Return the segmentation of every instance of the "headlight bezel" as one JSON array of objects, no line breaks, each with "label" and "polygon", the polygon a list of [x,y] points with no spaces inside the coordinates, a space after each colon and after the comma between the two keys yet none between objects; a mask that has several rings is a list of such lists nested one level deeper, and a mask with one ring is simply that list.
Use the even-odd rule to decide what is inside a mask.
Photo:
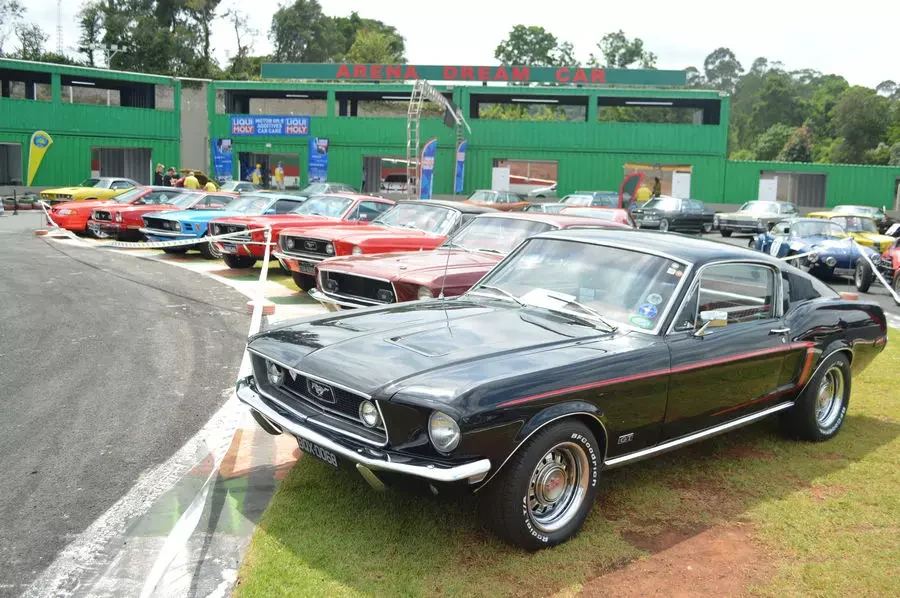
[{"label": "headlight bezel", "polygon": [[[443,412],[436,410],[430,414],[428,422],[428,432],[429,440],[436,451],[442,454],[447,455],[453,452],[459,446],[461,439],[461,432],[458,424],[454,418]],[[441,442],[435,438],[436,426],[444,425],[443,430],[449,430],[449,441]]]},{"label": "headlight bezel", "polygon": [[432,290],[426,286],[420,286],[417,291],[417,300],[426,300],[434,298],[434,294]]},{"label": "headlight bezel", "polygon": [[362,255],[363,253],[362,249],[359,245],[354,245],[351,250],[351,255]]},{"label": "headlight bezel", "polygon": [[335,255],[335,249],[333,244],[331,243],[326,243],[325,248],[325,252],[326,254],[331,256]]},{"label": "headlight bezel", "polygon": [[266,361],[266,376],[268,383],[274,387],[279,387],[284,383],[285,370],[275,363],[271,361]]},{"label": "headlight bezel", "polygon": [[[359,417],[364,426],[371,429],[375,429],[383,426],[383,422],[380,411],[376,403],[370,400],[365,400],[360,403],[358,410]],[[375,417],[372,419],[367,419],[367,414]]]}]

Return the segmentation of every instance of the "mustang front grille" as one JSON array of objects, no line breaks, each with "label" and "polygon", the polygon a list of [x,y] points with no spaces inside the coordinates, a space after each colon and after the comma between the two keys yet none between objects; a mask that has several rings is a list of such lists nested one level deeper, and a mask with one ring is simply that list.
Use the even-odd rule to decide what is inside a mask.
[{"label": "mustang front grille", "polygon": [[332,257],[334,253],[328,253],[325,248],[332,243],[323,240],[300,237],[284,237],[281,241],[281,248],[286,254],[301,255],[312,255],[325,258]]},{"label": "mustang front grille", "polygon": [[[213,235],[219,235],[235,233],[248,230],[248,226],[243,225],[223,223],[225,224],[213,223],[211,226]],[[228,240],[251,242],[250,234],[248,234],[232,237]]]},{"label": "mustang front grille", "polygon": [[396,303],[396,298],[393,287],[390,282],[343,273],[328,271],[321,271],[322,285],[324,290],[328,293],[345,297],[362,299],[369,302],[384,303]]},{"label": "mustang front grille", "polygon": [[167,231],[174,231],[178,230],[176,222],[171,220],[149,217],[144,217],[145,228]]},{"label": "mustang front grille", "polygon": [[106,211],[95,211],[93,214],[95,220],[102,221],[111,221],[110,212]]}]

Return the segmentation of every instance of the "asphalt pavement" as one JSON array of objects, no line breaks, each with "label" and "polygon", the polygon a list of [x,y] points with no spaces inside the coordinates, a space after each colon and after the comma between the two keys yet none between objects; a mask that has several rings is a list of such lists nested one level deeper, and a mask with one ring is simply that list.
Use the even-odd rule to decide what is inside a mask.
[{"label": "asphalt pavement", "polygon": [[142,472],[168,459],[226,402],[239,367],[249,319],[245,311],[246,298],[230,288],[186,270],[99,249],[72,247],[35,237],[32,231],[41,224],[37,213],[0,217],[0,446],[0,479],[4,480],[0,504],[0,596],[19,595],[75,536],[84,530],[132,487]]}]

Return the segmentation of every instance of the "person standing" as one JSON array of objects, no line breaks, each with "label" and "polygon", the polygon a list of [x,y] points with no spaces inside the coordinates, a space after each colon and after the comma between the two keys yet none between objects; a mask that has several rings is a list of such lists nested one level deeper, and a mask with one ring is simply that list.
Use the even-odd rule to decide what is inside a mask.
[{"label": "person standing", "polygon": [[204,189],[208,192],[216,192],[218,189],[215,183],[210,179],[210,181],[209,179],[204,187]]},{"label": "person standing", "polygon": [[193,171],[192,170],[184,180],[184,188],[193,189],[200,189],[200,184]]},{"label": "person standing", "polygon": [[662,196],[661,182],[659,177],[654,177],[654,183],[652,191],[652,197],[656,198]]},{"label": "person standing", "polygon": [[262,176],[261,165],[257,164],[254,170],[251,175],[251,182],[257,186],[261,186],[262,180]]},{"label": "person standing", "polygon": [[162,178],[164,186],[168,186],[172,187],[177,179],[178,178],[174,167],[168,167],[166,174]]},{"label": "person standing", "polygon": [[160,163],[156,167],[153,178],[153,186],[164,186],[164,165]]},{"label": "person standing", "polygon": [[275,176],[276,188],[280,191],[285,191],[285,175],[282,162],[278,162],[275,171]]}]

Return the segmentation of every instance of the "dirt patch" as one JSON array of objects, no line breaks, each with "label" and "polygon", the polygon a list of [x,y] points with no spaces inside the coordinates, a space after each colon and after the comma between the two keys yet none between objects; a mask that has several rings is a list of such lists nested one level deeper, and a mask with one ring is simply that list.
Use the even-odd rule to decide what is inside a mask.
[{"label": "dirt patch", "polygon": [[818,502],[824,502],[827,500],[839,497],[846,493],[848,489],[844,486],[830,485],[829,486],[822,485],[810,487],[809,491],[810,495]]},{"label": "dirt patch", "polygon": [[752,526],[742,526],[717,526],[698,533],[694,530],[669,530],[651,542],[645,539],[648,551],[660,550],[648,558],[634,562],[622,569],[598,577],[584,584],[580,595],[590,597],[613,596],[617,598],[656,596],[683,598],[706,596],[747,596],[749,586],[765,582],[776,568],[752,536]]}]

